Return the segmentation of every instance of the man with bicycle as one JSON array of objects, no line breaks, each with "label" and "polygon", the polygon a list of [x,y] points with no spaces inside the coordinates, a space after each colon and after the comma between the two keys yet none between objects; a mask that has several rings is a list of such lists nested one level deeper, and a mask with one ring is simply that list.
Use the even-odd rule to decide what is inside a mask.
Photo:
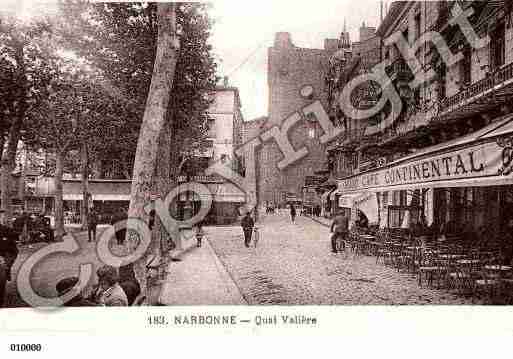
[{"label": "man with bicycle", "polygon": [[331,228],[331,233],[333,233],[331,238],[332,252],[337,254],[338,250],[337,245],[337,240],[341,241],[342,246],[342,250],[346,251],[345,250],[345,241],[347,237],[349,230],[349,219],[347,218],[342,210],[339,210],[332,223]]}]

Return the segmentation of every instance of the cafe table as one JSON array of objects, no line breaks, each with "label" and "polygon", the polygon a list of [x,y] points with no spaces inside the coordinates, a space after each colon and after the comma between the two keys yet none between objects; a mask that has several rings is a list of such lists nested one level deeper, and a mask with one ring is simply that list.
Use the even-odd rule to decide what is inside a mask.
[{"label": "cafe table", "polygon": [[362,251],[366,254],[368,254],[371,249],[372,245],[372,241],[373,243],[376,239],[376,237],[371,235],[365,234],[363,234],[358,237],[366,244],[364,244],[364,248],[362,248]]}]

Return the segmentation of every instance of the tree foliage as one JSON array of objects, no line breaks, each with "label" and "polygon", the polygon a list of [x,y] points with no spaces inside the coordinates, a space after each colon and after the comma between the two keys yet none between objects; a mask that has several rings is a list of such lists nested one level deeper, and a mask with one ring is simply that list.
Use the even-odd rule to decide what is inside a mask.
[{"label": "tree foliage", "polygon": [[[109,3],[111,4],[67,5],[63,6],[70,29],[67,41],[78,55],[87,59],[107,76],[110,90],[120,92],[137,114],[125,120],[125,126],[112,136],[121,140],[103,144],[98,154],[108,153],[115,162],[123,164],[124,172],[131,168],[136,146],[137,136],[146,103],[146,98],[151,80],[156,48],[157,30],[156,4],[137,4]],[[207,109],[211,102],[207,95],[215,86],[217,79],[215,74],[216,66],[208,40],[210,34],[211,22],[207,14],[207,6],[203,4],[184,3],[177,7],[177,24],[179,29],[181,46],[176,69],[172,102],[168,115],[168,121],[172,121],[173,139],[173,159],[179,160],[179,156],[202,146],[207,128]]]}]

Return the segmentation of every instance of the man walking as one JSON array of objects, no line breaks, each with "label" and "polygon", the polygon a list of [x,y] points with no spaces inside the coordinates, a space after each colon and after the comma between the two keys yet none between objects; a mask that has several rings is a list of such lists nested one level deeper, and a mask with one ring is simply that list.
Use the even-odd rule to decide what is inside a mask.
[{"label": "man walking", "polygon": [[290,207],[290,214],[292,223],[295,223],[296,214],[296,210],[293,204],[291,204]]},{"label": "man walking", "polygon": [[96,239],[96,231],[97,225],[99,220],[98,215],[94,207],[91,207],[87,216],[88,228],[88,242],[95,241]]},{"label": "man walking", "polygon": [[254,221],[251,217],[251,213],[252,212],[248,211],[243,219],[242,218],[241,225],[243,230],[245,246],[249,248],[251,240],[253,228],[254,226]]},{"label": "man walking", "polygon": [[128,220],[128,215],[125,209],[123,208],[119,208],[117,213],[113,215],[111,221],[111,225],[114,226],[116,239],[118,245],[122,245],[124,243],[126,235],[126,222],[124,222]]},{"label": "man walking", "polygon": [[347,237],[349,226],[349,219],[345,215],[343,211],[339,211],[333,221],[331,228],[331,233],[334,233],[331,238],[332,252],[337,254],[337,238],[341,239],[343,247],[343,250],[345,250],[345,241]]}]

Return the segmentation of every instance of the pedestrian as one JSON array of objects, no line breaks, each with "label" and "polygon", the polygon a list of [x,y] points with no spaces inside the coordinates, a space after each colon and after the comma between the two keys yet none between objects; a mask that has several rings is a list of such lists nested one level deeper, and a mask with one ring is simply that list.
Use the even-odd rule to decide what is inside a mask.
[{"label": "pedestrian", "polygon": [[243,230],[245,246],[249,248],[251,240],[254,225],[254,221],[251,217],[251,213],[252,212],[248,211],[243,219],[242,218],[241,225]]},{"label": "pedestrian", "polygon": [[97,270],[98,282],[98,287],[95,296],[97,303],[103,306],[128,306],[128,297],[119,283],[119,271],[114,267],[106,265],[101,267]]},{"label": "pedestrian", "polygon": [[126,222],[128,219],[128,215],[125,209],[123,208],[119,208],[117,212],[112,216],[111,221],[111,225],[114,226],[116,239],[118,245],[122,245],[124,243],[126,235]]},{"label": "pedestrian", "polygon": [[296,210],[294,205],[292,203],[290,206],[290,214],[292,223],[295,223],[296,214]]},{"label": "pedestrian", "polygon": [[[11,281],[11,271],[12,267],[18,256],[18,250],[16,242],[18,238],[18,234],[14,230],[9,227],[0,224],[0,309],[4,305],[6,285],[7,281]],[[0,210],[0,214],[4,212],[3,210]]]},{"label": "pedestrian", "polygon": [[87,216],[88,234],[88,242],[95,241],[96,241],[96,231],[99,220],[98,214],[95,209],[94,207],[91,207],[89,211]]},{"label": "pedestrian", "polygon": [[[69,277],[61,280],[56,284],[56,290],[60,298],[65,295],[76,286],[80,279],[76,277]],[[78,294],[64,303],[63,302],[63,306],[68,307],[79,307],[96,306],[95,303],[84,298],[80,292]]]},{"label": "pedestrian", "polygon": [[331,238],[332,252],[337,253],[337,240],[339,237],[342,242],[343,250],[345,250],[345,241],[347,237],[349,229],[349,219],[345,215],[343,211],[339,211],[335,217],[332,224],[330,229],[333,234]]},{"label": "pedestrian", "polygon": [[156,210],[152,209],[149,214],[149,221],[148,226],[151,232],[152,229],[153,230],[155,223]]},{"label": "pedestrian", "polygon": [[197,224],[196,231],[197,246],[198,248],[202,246],[202,238],[204,237],[205,233],[203,229],[203,226],[201,222],[200,222]]}]

